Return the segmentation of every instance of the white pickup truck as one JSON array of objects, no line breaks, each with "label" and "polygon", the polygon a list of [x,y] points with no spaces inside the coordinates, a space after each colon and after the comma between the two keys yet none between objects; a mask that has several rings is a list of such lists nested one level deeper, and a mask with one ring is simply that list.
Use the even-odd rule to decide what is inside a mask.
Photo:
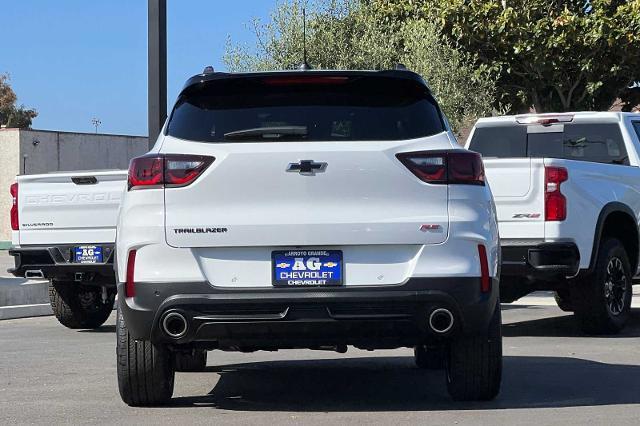
[{"label": "white pickup truck", "polygon": [[58,172],[38,175],[20,175],[10,189],[14,201],[11,211],[12,239],[13,248],[8,252],[15,258],[15,267],[9,270],[13,275],[28,278],[44,278],[50,280],[49,291],[53,312],[61,323],[70,328],[96,328],[104,323],[112,311],[116,292],[115,275],[113,267],[117,216],[122,194],[126,187],[127,170],[108,171]]},{"label": "white pickup truck", "polygon": [[510,116],[481,119],[475,126],[465,146],[483,155],[487,178],[492,190],[496,204],[503,257],[500,283],[502,300],[509,303],[535,290],[555,290],[557,303],[564,311],[573,311],[585,332],[596,334],[616,333],[626,324],[630,310],[633,278],[638,274],[640,197],[640,114],[607,112],[583,112],[577,113]]}]

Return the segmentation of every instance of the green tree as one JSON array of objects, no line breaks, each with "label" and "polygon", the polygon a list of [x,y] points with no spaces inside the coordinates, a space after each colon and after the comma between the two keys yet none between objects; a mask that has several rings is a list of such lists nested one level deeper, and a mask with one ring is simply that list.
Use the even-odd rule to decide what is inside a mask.
[{"label": "green tree", "polygon": [[[373,3],[351,0],[330,0],[326,1],[307,2],[307,34],[306,41],[308,62],[316,69],[391,69],[401,62],[422,75],[428,83],[450,121],[454,130],[459,131],[479,117],[491,114],[495,99],[495,80],[489,67],[476,65],[476,58],[459,50],[449,41],[443,38],[437,26],[423,19],[407,21],[389,19],[384,10]],[[252,26],[256,41],[254,46],[238,45],[229,39],[224,60],[230,71],[249,71],[291,69],[298,67],[303,61],[303,21],[302,8],[305,2],[298,0],[291,0],[278,5],[265,24],[255,19]]]},{"label": "green tree", "polygon": [[473,54],[479,64],[487,67],[498,75],[498,102],[510,104],[513,112],[527,111],[532,106],[538,111],[607,110],[616,98],[621,98],[625,109],[629,109],[636,105],[637,91],[628,89],[640,76],[640,0],[449,0],[445,2],[438,0],[371,0],[371,4],[390,20],[397,21],[411,20],[419,16],[435,21],[450,40],[465,51]]},{"label": "green tree", "polygon": [[9,83],[9,78],[8,74],[0,74],[0,125],[5,125],[12,128],[27,128],[31,126],[33,118],[34,118],[39,114],[33,109],[27,109],[22,105],[18,106],[16,105],[17,97]]},{"label": "green tree", "polygon": [[[411,69],[421,74],[427,81],[438,99],[439,103],[456,130],[460,130],[470,128],[478,118],[491,114],[496,94],[495,80],[486,66],[474,67],[474,57],[454,48],[451,43],[440,36],[436,24],[424,19],[406,22],[400,29],[404,45],[404,50],[401,56],[401,62],[405,64]],[[498,109],[503,109],[503,105],[497,105]]]}]

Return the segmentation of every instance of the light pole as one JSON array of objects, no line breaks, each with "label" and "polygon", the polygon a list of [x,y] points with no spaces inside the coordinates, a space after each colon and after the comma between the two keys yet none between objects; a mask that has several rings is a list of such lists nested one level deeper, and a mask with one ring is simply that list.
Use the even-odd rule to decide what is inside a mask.
[{"label": "light pole", "polygon": [[167,90],[166,13],[166,0],[148,0],[148,140],[149,148],[153,147],[166,118]]},{"label": "light pole", "polygon": [[97,135],[98,131],[98,128],[101,124],[101,120],[99,119],[94,117],[92,120],[92,123],[95,128],[95,132]]}]

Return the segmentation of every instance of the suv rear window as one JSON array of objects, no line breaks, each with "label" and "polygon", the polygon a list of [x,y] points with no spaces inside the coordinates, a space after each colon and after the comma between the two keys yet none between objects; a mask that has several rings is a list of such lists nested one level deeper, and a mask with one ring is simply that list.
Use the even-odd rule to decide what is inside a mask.
[{"label": "suv rear window", "polygon": [[629,164],[624,142],[618,125],[614,123],[586,124],[565,124],[562,132],[527,133],[527,126],[522,125],[505,127],[485,127],[477,128],[470,143],[470,149],[480,153],[486,158],[524,158],[528,157],[539,158],[556,158],[614,164]]},{"label": "suv rear window", "polygon": [[234,142],[320,141],[397,140],[419,138],[444,132],[444,125],[439,108],[426,87],[413,80],[375,76],[319,76],[299,77],[286,74],[282,76],[264,77],[246,77],[215,80],[186,89],[181,95],[174,108],[167,128],[167,134],[178,138],[196,141],[217,143]]}]

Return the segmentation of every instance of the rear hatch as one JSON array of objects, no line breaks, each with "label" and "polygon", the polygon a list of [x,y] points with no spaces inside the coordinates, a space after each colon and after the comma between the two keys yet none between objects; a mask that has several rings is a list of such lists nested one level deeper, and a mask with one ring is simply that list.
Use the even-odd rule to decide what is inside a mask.
[{"label": "rear hatch", "polygon": [[[184,90],[174,110],[162,148],[162,154],[189,153],[215,158],[212,163],[191,185],[165,189],[166,241],[174,247],[309,246],[435,244],[446,240],[448,221],[446,185],[429,185],[419,180],[396,157],[397,152],[452,148],[436,104],[425,86],[412,79],[366,74],[297,73],[248,76],[210,81]],[[435,225],[433,232],[419,232],[423,224]]]},{"label": "rear hatch", "polygon": [[18,176],[18,199],[19,241],[14,242],[22,245],[35,245],[81,243],[113,243],[115,239],[116,220],[122,194],[126,186],[127,171],[112,171],[63,172],[38,175],[28,175]]}]

